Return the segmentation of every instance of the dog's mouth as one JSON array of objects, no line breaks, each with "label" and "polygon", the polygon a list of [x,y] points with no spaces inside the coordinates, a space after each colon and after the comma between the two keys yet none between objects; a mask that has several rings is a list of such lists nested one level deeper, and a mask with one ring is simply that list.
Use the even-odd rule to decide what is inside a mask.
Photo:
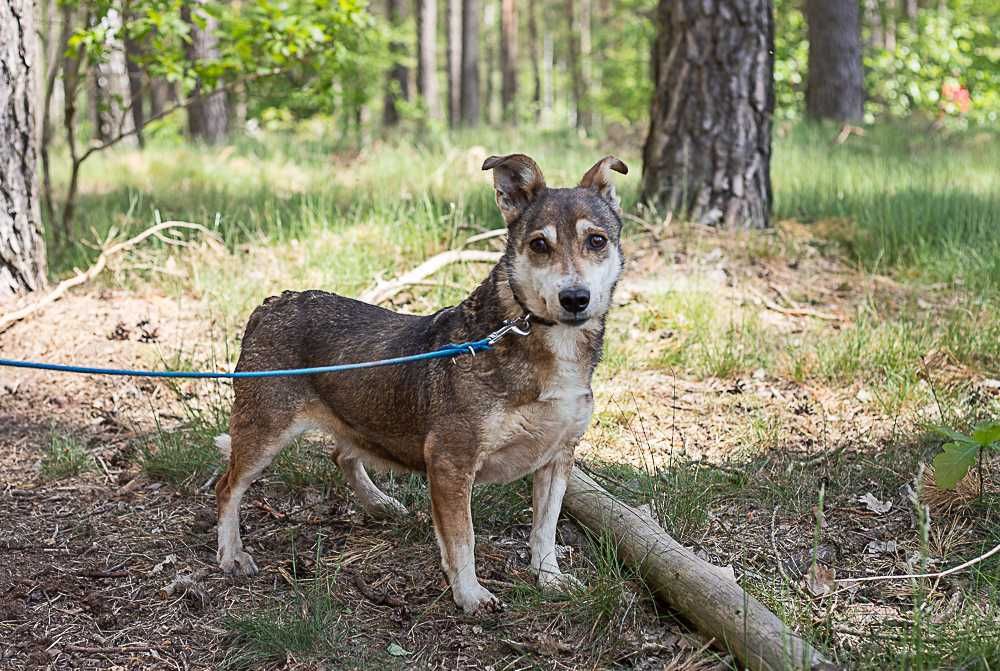
[{"label": "dog's mouth", "polygon": [[563,324],[573,326],[580,326],[589,321],[591,315],[584,314],[579,315],[575,315],[567,317],[562,317],[558,320]]}]

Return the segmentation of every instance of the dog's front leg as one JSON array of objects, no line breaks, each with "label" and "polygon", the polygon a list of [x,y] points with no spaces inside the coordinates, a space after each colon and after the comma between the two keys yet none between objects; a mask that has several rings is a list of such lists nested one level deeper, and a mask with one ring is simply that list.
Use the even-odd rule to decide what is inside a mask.
[{"label": "dog's front leg", "polygon": [[469,614],[500,610],[500,601],[479,583],[476,573],[474,550],[475,543],[471,512],[471,495],[474,477],[471,465],[467,468],[451,462],[447,456],[439,456],[427,459],[427,472],[430,488],[433,523],[441,554],[442,566],[450,584],[456,604]]},{"label": "dog's front leg", "polygon": [[561,452],[550,462],[535,472],[533,476],[533,524],[529,541],[531,553],[531,568],[537,573],[539,586],[544,590],[551,589],[558,590],[582,586],[572,575],[562,573],[558,565],[555,549],[555,538],[558,519],[566,489],[568,475],[572,466],[573,450],[569,449]]}]

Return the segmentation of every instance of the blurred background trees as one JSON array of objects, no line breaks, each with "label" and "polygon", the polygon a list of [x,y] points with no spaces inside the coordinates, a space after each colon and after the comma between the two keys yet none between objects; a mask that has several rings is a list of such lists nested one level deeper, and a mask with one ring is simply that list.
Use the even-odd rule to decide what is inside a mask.
[{"label": "blurred background trees", "polygon": [[[658,0],[372,0],[40,0],[36,5],[41,66],[37,69],[41,211],[50,244],[75,239],[74,216],[81,167],[90,156],[111,147],[177,139],[220,145],[260,131],[291,132],[302,125],[319,126],[337,145],[356,151],[389,134],[408,134],[421,141],[444,138],[451,129],[503,124],[575,130],[613,147],[646,145],[643,194],[648,205],[681,211],[714,226],[764,226],[769,208],[768,151],[772,118],[779,125],[806,117],[858,124],[905,117],[925,119],[928,126],[994,124],[1000,119],[1000,15],[993,0],[725,0],[709,3]],[[68,167],[68,179],[52,180],[54,156]],[[724,51],[732,58],[713,70],[710,61]],[[681,44],[686,34],[694,36],[694,50]],[[704,124],[714,127],[708,146]]]}]

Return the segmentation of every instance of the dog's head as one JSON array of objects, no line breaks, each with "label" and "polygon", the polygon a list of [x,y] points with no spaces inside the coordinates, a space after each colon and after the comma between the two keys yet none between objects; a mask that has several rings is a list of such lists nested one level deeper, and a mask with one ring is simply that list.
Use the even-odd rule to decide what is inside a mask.
[{"label": "dog's head", "polygon": [[623,260],[620,247],[621,213],[620,203],[610,179],[611,170],[627,175],[627,168],[623,162],[611,156],[603,158],[585,173],[578,186],[571,188],[547,188],[543,175],[535,161],[523,154],[490,157],[483,163],[483,170],[492,170],[497,205],[509,229],[506,258],[512,291],[525,308],[545,320],[580,326],[603,317],[609,309],[612,293],[622,270]]}]

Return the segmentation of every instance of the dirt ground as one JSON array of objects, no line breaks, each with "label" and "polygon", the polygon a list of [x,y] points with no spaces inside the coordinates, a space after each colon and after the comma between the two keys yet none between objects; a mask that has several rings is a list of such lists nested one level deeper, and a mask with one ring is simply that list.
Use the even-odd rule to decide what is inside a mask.
[{"label": "dirt ground", "polygon": [[[213,669],[226,661],[229,614],[272,609],[278,598],[315,609],[298,579],[318,576],[335,584],[338,601],[331,645],[342,652],[337,662],[303,662],[290,653],[281,668],[606,668],[726,669],[727,659],[704,651],[707,643],[632,584],[633,599],[598,631],[571,615],[572,602],[548,602],[481,619],[458,615],[446,590],[426,512],[418,509],[406,527],[367,521],[340,487],[325,496],[314,487],[296,493],[270,477],[249,492],[243,518],[261,574],[250,581],[228,581],[216,571],[213,496],[197,482],[189,492],[147,478],[137,467],[137,451],[148,433],[183,421],[182,397],[216,393],[208,381],[174,387],[158,381],[85,377],[0,369],[0,668],[105,669]],[[746,452],[745,422],[733,421],[754,412],[782,418],[777,447],[805,463],[848,450],[860,461],[901,426],[872,403],[863,382],[838,388],[804,384],[756,373],[734,379],[691,379],[662,370],[638,370],[602,378],[597,387],[599,418],[579,449],[581,459],[657,468],[679,457],[721,464]],[[628,311],[652,285],[707,288],[739,309],[755,309],[775,327],[793,332],[811,312],[824,315],[832,330],[873,294],[907,292],[890,281],[861,275],[822,255],[748,262],[734,249],[683,250],[685,245],[651,238],[637,244],[618,296],[624,316],[611,333],[640,341],[660,337],[637,331]],[[213,368],[212,324],[202,321],[189,303],[151,293],[91,288],[76,292],[0,335],[2,357],[154,368],[173,361]],[[779,547],[782,571],[802,576],[816,519],[775,509],[772,514],[733,510],[716,513],[698,543],[699,552],[750,582],[772,579]],[[506,528],[488,528],[477,537],[481,577],[507,601],[517,601],[520,585],[531,582],[526,556],[527,518],[521,510]],[[825,523],[843,528],[838,542],[820,547],[842,565],[911,522],[904,505],[884,515],[846,498],[833,502]],[[46,481],[39,474],[40,458],[53,433],[73,435],[87,446],[99,468],[66,480]],[[569,567],[583,566],[581,530],[565,521],[559,534]],[[860,599],[844,636],[857,636],[867,619],[885,617],[884,606]],[[893,568],[893,558],[869,559],[865,570]],[[976,382],[982,377],[956,367],[961,374]]]}]

